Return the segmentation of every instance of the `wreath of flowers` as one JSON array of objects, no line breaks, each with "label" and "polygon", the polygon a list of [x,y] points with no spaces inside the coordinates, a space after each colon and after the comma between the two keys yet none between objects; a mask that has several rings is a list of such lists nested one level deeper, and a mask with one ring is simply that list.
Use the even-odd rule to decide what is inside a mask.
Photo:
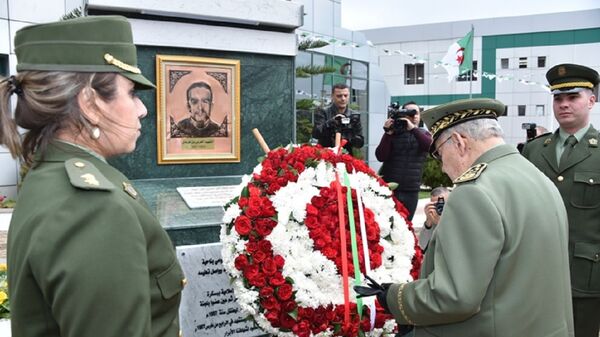
[{"label": "wreath of flowers", "polygon": [[[369,276],[381,282],[406,282],[417,277],[421,262],[421,251],[417,244],[411,223],[406,220],[407,210],[395,198],[385,182],[374,173],[365,163],[346,154],[337,154],[331,149],[307,145],[289,145],[269,152],[261,163],[254,170],[252,176],[244,176],[236,197],[226,205],[221,234],[223,264],[231,277],[235,294],[240,307],[251,316],[264,331],[279,336],[377,336],[395,331],[395,321],[378,306],[365,306],[360,318],[353,290],[349,290],[353,302],[345,303],[342,277],[339,272],[342,268],[340,229],[338,213],[336,166],[342,165],[348,173],[353,205],[357,205],[358,189],[364,211],[363,220],[366,230],[365,235],[356,235],[357,247],[363,247],[362,241],[366,238],[368,250],[358,249],[358,258],[361,273],[365,273],[365,251],[370,261]],[[346,202],[347,187],[343,187],[346,237],[350,238],[350,224]],[[353,215],[357,233],[360,219],[357,207],[353,206]],[[354,271],[352,254],[348,253],[347,270]],[[346,304],[350,307],[350,320],[346,322],[344,314]],[[376,314],[371,318],[370,309],[375,307]],[[348,276],[349,282],[353,285],[354,277]],[[352,250],[348,238],[347,251]]]}]

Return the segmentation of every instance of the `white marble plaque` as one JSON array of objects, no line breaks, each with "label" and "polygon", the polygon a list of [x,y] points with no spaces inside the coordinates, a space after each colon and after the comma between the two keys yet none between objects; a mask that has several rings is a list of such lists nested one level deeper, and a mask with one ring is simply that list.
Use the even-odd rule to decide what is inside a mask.
[{"label": "white marble plaque", "polygon": [[177,190],[189,208],[214,207],[222,207],[233,198],[234,198],[239,185],[223,185],[221,186],[184,187],[178,187]]},{"label": "white marble plaque", "polygon": [[237,303],[227,274],[222,263],[220,243],[183,246],[177,246],[177,256],[182,267],[188,282],[183,291],[180,309],[180,320],[183,336],[190,337],[251,337],[265,335],[263,331],[251,321],[246,320],[246,316]]}]

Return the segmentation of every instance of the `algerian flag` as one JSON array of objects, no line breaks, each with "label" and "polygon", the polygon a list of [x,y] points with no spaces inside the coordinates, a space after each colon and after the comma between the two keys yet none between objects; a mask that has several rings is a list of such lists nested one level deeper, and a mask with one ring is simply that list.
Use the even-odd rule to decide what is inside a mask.
[{"label": "algerian flag", "polygon": [[441,61],[442,65],[448,73],[448,81],[451,81],[459,75],[464,73],[472,69],[473,39],[473,28],[467,35],[450,46],[447,53]]}]

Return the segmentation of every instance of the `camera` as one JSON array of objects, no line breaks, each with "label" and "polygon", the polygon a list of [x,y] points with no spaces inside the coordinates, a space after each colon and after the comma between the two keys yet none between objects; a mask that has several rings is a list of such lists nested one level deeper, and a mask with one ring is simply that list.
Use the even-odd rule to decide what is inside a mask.
[{"label": "camera", "polygon": [[443,197],[438,197],[438,199],[436,203],[434,204],[435,206],[436,212],[439,216],[440,215],[442,214],[445,203],[445,201]]},{"label": "camera", "polygon": [[347,116],[337,116],[335,119],[335,123],[334,127],[336,132],[341,132],[343,137],[345,134],[352,133],[352,127],[359,122],[360,118],[360,114],[358,113],[352,113],[349,117]]},{"label": "camera", "polygon": [[536,123],[522,123],[522,125],[521,126],[523,130],[526,130],[527,138],[527,140],[529,140],[536,137],[537,134],[536,129],[537,126]]},{"label": "camera", "polygon": [[417,110],[413,109],[402,109],[398,102],[393,102],[388,108],[388,118],[394,119],[393,128],[395,130],[405,130],[407,127],[407,122],[401,118],[412,118],[417,114]]}]

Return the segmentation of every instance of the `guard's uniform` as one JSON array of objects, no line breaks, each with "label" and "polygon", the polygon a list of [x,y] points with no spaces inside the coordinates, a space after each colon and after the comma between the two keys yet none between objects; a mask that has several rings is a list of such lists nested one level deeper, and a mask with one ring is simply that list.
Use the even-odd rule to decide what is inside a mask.
[{"label": "guard's uniform", "polygon": [[178,310],[184,278],[170,239],[128,179],[107,163],[78,147],[57,141],[50,146],[42,158],[38,158],[39,166],[28,173],[23,183],[9,229],[8,258],[12,330],[22,337],[37,336],[53,337],[136,336],[177,336],[179,332]]},{"label": "guard's uniform", "polygon": [[392,285],[387,295],[387,303],[399,324],[416,324],[415,336],[497,337],[504,336],[566,336],[573,330],[568,271],[566,213],[559,194],[549,181],[510,145],[500,145],[486,152],[475,162],[473,167],[456,180],[456,187],[448,198],[439,224],[429,245],[421,271],[421,279],[404,285]]},{"label": "guard's uniform", "polygon": [[[599,146],[600,134],[593,126],[587,125],[578,130],[571,136],[578,140],[571,148],[568,155],[562,156],[570,145],[565,145],[564,151],[560,151],[566,139],[561,140],[560,133],[566,138],[569,133],[559,130],[552,134],[547,134],[526,144],[522,153],[555,184],[562,196],[568,214],[569,230],[569,250],[575,331],[575,337],[597,337],[600,329],[600,150]],[[584,66],[572,64],[561,64],[551,68],[546,75],[553,95],[572,95],[588,89],[592,90],[600,81],[597,71]],[[583,116],[584,110],[575,113]]]}]

